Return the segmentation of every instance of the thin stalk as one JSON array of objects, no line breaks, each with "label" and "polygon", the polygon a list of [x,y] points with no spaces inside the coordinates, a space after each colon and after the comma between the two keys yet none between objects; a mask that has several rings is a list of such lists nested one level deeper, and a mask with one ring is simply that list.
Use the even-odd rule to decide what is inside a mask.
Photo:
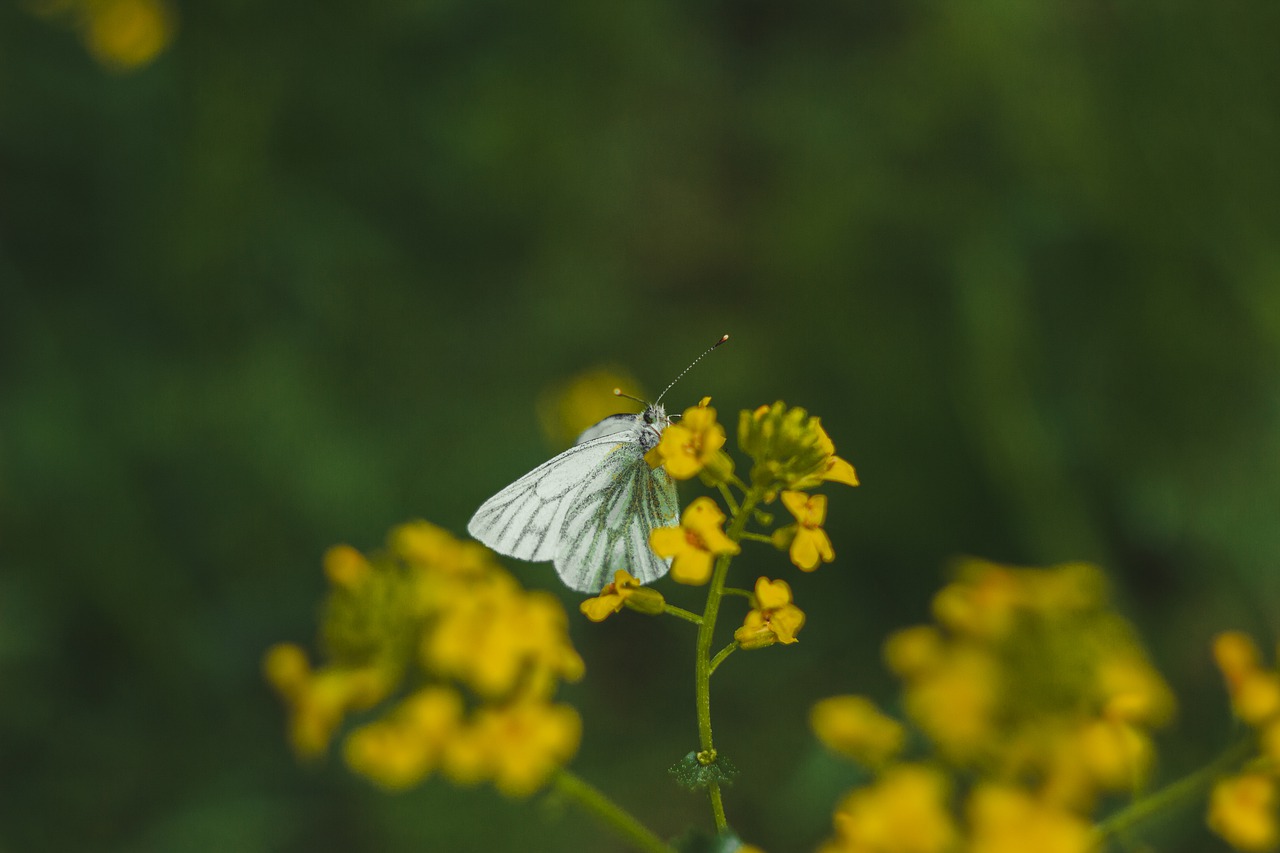
[{"label": "thin stalk", "polygon": [[1208,765],[1150,794],[1138,799],[1100,823],[1095,828],[1095,836],[1098,849],[1102,849],[1107,842],[1125,833],[1138,824],[1161,812],[1187,800],[1198,797],[1220,777],[1245,759],[1255,747],[1256,741],[1252,735],[1231,745],[1221,755]]},{"label": "thin stalk", "polygon": [[665,603],[663,613],[672,615],[697,625],[702,624],[702,617],[692,612],[676,606]]},{"label": "thin stalk", "polygon": [[[709,681],[712,669],[711,646],[720,604],[725,588],[725,581],[732,555],[722,554],[716,560],[711,579],[705,608],[697,638],[695,664],[695,687],[700,746],[701,752],[714,757],[714,746],[711,722]],[[739,542],[752,509],[762,496],[754,487],[745,494],[742,503],[732,517],[726,535],[734,542]],[[724,834],[728,828],[719,783],[710,782],[708,788],[717,834]]]},{"label": "thin stalk", "polygon": [[561,794],[574,801],[585,810],[594,815],[620,836],[629,841],[636,849],[650,853],[675,853],[674,849],[665,843],[628,812],[596,788],[572,772],[561,769],[553,776],[553,784]]},{"label": "thin stalk", "polygon": [[774,544],[772,537],[765,535],[752,532],[744,532],[741,539],[760,542],[771,545]]},{"label": "thin stalk", "polygon": [[716,654],[711,661],[709,666],[710,674],[713,674],[720,664],[731,654],[739,648],[739,643],[735,640]]}]

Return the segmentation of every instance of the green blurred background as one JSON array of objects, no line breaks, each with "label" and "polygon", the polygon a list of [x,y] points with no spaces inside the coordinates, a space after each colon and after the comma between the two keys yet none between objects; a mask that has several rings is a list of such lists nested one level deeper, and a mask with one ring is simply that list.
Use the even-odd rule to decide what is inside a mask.
[{"label": "green blurred background", "polygon": [[[373,548],[392,524],[421,516],[459,532],[479,502],[551,453],[534,412],[540,391],[599,363],[622,365],[654,392],[723,331],[735,338],[671,393],[676,409],[710,393],[724,416],[780,398],[816,412],[865,484],[829,490],[837,562],[803,578],[771,553],[751,551],[741,573],[788,577],[811,618],[799,645],[731,659],[712,685],[718,743],[744,772],[727,797],[735,828],[772,853],[813,848],[855,772],[816,748],[804,720],[814,699],[855,690],[895,702],[877,650],[886,631],[923,620],[949,558],[965,552],[1030,565],[1085,557],[1102,563],[1183,703],[1177,726],[1161,740],[1163,778],[1197,766],[1229,739],[1230,721],[1207,648],[1215,630],[1240,626],[1270,645],[1280,613],[1280,157],[1280,6],[1272,2],[835,3],[695,2],[184,4],[151,54],[115,60],[103,0],[0,7],[0,851],[617,850],[579,814],[430,783],[402,796],[380,794],[341,767],[299,768],[285,746],[282,711],[259,676],[259,655],[273,641],[310,639],[324,586],[318,558],[335,541]],[[575,615],[572,629],[589,677],[567,693],[587,721],[577,768],[666,836],[709,820],[704,801],[674,788],[665,769],[694,745],[690,636],[680,627],[628,616],[594,627]],[[1153,836],[1162,850],[1215,850],[1192,811]],[[512,564],[526,585],[557,588],[548,566]],[[116,21],[125,41],[161,7],[143,5]]]}]

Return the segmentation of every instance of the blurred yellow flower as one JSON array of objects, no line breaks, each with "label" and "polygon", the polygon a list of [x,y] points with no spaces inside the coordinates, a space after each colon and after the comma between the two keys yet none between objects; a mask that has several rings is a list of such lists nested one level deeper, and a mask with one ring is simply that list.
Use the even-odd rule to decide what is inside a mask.
[{"label": "blurred yellow flower", "polygon": [[[836,835],[821,849],[826,853],[945,853],[954,849],[959,835],[948,808],[949,782],[938,770],[921,765],[903,764],[890,767],[874,785],[854,790],[841,802],[834,816]],[[1019,853],[1026,853],[1036,848],[1027,848]]]},{"label": "blurred yellow flower", "polygon": [[433,770],[445,748],[458,729],[463,715],[463,701],[456,691],[443,687],[428,687],[418,691],[404,700],[382,718],[353,731],[344,744],[344,755],[349,767],[354,771],[389,789],[404,789],[416,784]]},{"label": "blurred yellow flower", "polygon": [[122,70],[129,70],[149,64],[166,48],[173,38],[175,28],[172,10],[159,0],[85,0],[83,7],[85,12],[84,37],[91,54],[103,65]]},{"label": "blurred yellow flower", "polygon": [[545,703],[523,701],[502,707],[484,708],[478,713],[474,725],[480,740],[488,746],[490,767],[493,783],[500,793],[513,798],[521,798],[533,794],[544,785],[553,770],[562,765],[576,753],[581,737],[581,719],[574,709],[566,705],[549,705]]},{"label": "blurred yellow flower", "polygon": [[331,588],[322,614],[321,637],[327,664],[313,672],[302,649],[292,644],[275,645],[263,658],[264,674],[288,706],[290,738],[299,756],[321,755],[349,713],[375,707],[404,683],[415,692],[349,734],[342,750],[351,769],[390,790],[411,787],[439,767],[456,785],[491,781],[504,795],[523,796],[541,786],[549,774],[576,752],[581,724],[574,709],[549,702],[559,682],[581,678],[584,666],[568,638],[568,620],[558,599],[544,592],[527,592],[481,548],[426,522],[412,522],[392,530],[386,551],[365,555],[345,545],[330,549],[323,563]]},{"label": "blurred yellow flower", "polygon": [[1211,792],[1207,820],[1209,828],[1236,849],[1250,853],[1264,853],[1280,847],[1280,829],[1277,825],[1277,802],[1276,779],[1262,773],[1245,773],[1218,781]]},{"label": "blurred yellow flower", "polygon": [[691,503],[683,513],[680,527],[658,528],[650,534],[650,546],[662,558],[674,558],[670,575],[676,582],[692,585],[705,584],[710,578],[715,557],[719,555],[731,555],[740,553],[740,546],[725,535],[721,527],[726,517],[714,501],[707,497],[700,497]]},{"label": "blurred yellow flower", "polygon": [[822,526],[825,521],[827,500],[824,495],[809,496],[801,492],[783,491],[781,497],[783,504],[797,520],[796,524],[776,530],[773,535],[774,544],[780,548],[788,548],[791,562],[803,571],[814,571],[821,562],[831,562],[835,556],[830,539]]},{"label": "blurred yellow flower", "polygon": [[716,410],[708,406],[709,398],[705,398],[699,405],[686,409],[680,420],[670,425],[662,432],[659,443],[645,456],[652,468],[663,466],[669,475],[675,480],[687,480],[698,474],[718,456],[726,440],[725,430],[716,420]]},{"label": "blurred yellow flower", "polygon": [[1088,822],[1067,810],[1038,800],[1022,790],[1010,786],[982,784],[973,791],[967,803],[967,814],[970,827],[970,842],[966,850],[970,853],[1089,853],[1095,848],[1093,829]]},{"label": "blurred yellow flower", "polygon": [[553,447],[560,448],[570,446],[583,431],[601,420],[618,412],[619,401],[613,390],[617,389],[627,396],[642,399],[644,395],[635,379],[625,371],[613,366],[601,366],[581,373],[549,389],[539,397],[537,407],[540,424],[548,441]]},{"label": "blurred yellow flower", "polygon": [[314,758],[324,753],[333,735],[348,713],[369,708],[385,698],[392,686],[385,674],[376,670],[333,667],[312,670],[302,649],[296,645],[284,643],[271,647],[264,656],[263,669],[265,677],[285,702],[289,710],[288,732],[294,750],[300,758]]},{"label": "blurred yellow flower", "polygon": [[760,648],[779,642],[786,644],[798,642],[795,635],[804,624],[805,614],[792,603],[792,595],[789,585],[783,580],[774,581],[761,577],[756,581],[755,592],[756,607],[748,612],[742,625],[735,633],[735,639],[743,648],[750,649]]},{"label": "blurred yellow flower", "polygon": [[828,748],[866,766],[878,767],[901,752],[906,736],[906,730],[902,724],[879,711],[870,700],[860,696],[848,695],[827,698],[816,703],[810,711],[810,725],[821,742]]}]

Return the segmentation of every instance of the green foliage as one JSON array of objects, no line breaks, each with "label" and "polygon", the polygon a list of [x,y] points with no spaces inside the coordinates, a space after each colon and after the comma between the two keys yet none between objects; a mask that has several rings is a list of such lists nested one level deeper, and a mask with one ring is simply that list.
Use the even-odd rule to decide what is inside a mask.
[{"label": "green foliage", "polygon": [[[1084,558],[1105,565],[1180,697],[1186,737],[1160,750],[1170,777],[1213,753],[1226,719],[1204,640],[1228,624],[1265,638],[1280,621],[1280,406],[1280,207],[1277,6],[1274,2],[1135,4],[780,4],[386,3],[182,3],[173,42],[151,65],[123,74],[101,67],[73,31],[13,3],[0,7],[0,701],[0,847],[15,850],[419,850],[471,841],[486,849],[591,850],[595,830],[561,822],[531,832],[526,812],[501,800],[431,788],[389,804],[329,768],[299,774],[281,736],[280,712],[256,670],[264,646],[311,631],[322,584],[314,560],[335,539],[371,546],[392,521],[425,515],[459,532],[479,501],[545,456],[534,413],[538,391],[591,364],[616,362],[656,386],[711,336],[730,331],[734,343],[697,370],[726,413],[783,395],[820,411],[869,483],[858,500],[833,496],[830,531],[842,561],[795,586],[812,624],[844,624],[848,630],[806,634],[801,655],[717,673],[717,732],[745,741],[764,716],[793,724],[739,752],[738,831],[771,852],[811,848],[846,777],[818,758],[801,721],[814,698],[852,688],[889,693],[877,645],[890,628],[919,621],[940,564],[957,552],[1034,565]],[[657,825],[662,755],[678,754],[691,686],[637,677],[644,624],[594,633],[579,705],[587,719],[614,720],[621,735],[584,743],[581,761]],[[1204,850],[1197,817],[1159,848]],[[554,589],[554,577],[529,566],[521,580]],[[783,683],[762,711],[759,689]],[[646,656],[684,654],[661,643]]]}]

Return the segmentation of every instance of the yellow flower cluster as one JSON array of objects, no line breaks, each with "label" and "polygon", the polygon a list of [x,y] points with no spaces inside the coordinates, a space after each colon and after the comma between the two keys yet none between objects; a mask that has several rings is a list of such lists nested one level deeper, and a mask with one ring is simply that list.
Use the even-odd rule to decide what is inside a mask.
[{"label": "yellow flower cluster", "polygon": [[348,714],[373,707],[399,693],[405,694],[378,718],[352,731],[342,749],[350,768],[389,789],[409,788],[437,769],[457,785],[490,781],[506,796],[528,796],[544,784],[551,772],[576,754],[581,723],[574,709],[551,702],[558,683],[580,679],[584,665],[568,639],[566,615],[556,599],[542,592],[528,593],[476,543],[461,541],[427,522],[413,522],[392,530],[387,550],[368,557],[347,546],[334,547],[325,557],[325,570],[331,586],[320,630],[325,665],[313,671],[302,648],[292,644],[276,645],[265,654],[264,672],[290,708],[290,739],[300,757],[321,756]]},{"label": "yellow flower cluster", "polygon": [[1277,813],[1280,809],[1280,793],[1277,776],[1280,772],[1280,674],[1273,668],[1264,668],[1259,650],[1251,638],[1239,632],[1224,632],[1215,638],[1213,649],[1216,662],[1223,675],[1234,713],[1256,733],[1261,760],[1252,762],[1241,773],[1218,780],[1211,794],[1207,819],[1210,828],[1235,848],[1242,851],[1270,851],[1280,847],[1280,825]]},{"label": "yellow flower cluster", "polygon": [[174,11],[165,0],[43,0],[32,6],[39,15],[67,20],[80,34],[91,55],[102,65],[113,70],[126,71],[142,67],[153,61],[172,41],[175,31]]},{"label": "yellow flower cluster", "polygon": [[[1129,625],[1108,606],[1101,572],[1085,563],[1042,569],[1021,569],[970,559],[959,565],[956,578],[932,602],[937,624],[908,628],[889,637],[884,650],[889,667],[904,681],[904,707],[909,718],[935,746],[939,767],[894,762],[906,742],[904,728],[861,697],[833,697],[814,706],[810,723],[827,747],[878,771],[877,782],[848,796],[836,812],[836,834],[824,850],[887,853],[1019,853],[1030,850],[1058,853],[1086,853],[1097,840],[1089,818],[1102,793],[1130,791],[1141,785],[1154,759],[1149,729],[1167,722],[1173,711],[1172,694],[1146,657]],[[946,765],[971,782],[964,803],[963,820],[952,816]],[[914,829],[885,829],[891,819]]]},{"label": "yellow flower cluster", "polygon": [[856,486],[858,482],[853,466],[834,454],[834,445],[816,417],[810,417],[804,408],[789,408],[780,401],[770,406],[762,406],[751,412],[743,411],[739,417],[738,445],[755,463],[751,473],[752,483],[773,492],[782,489],[801,491],[819,486],[823,482],[830,481]]}]

